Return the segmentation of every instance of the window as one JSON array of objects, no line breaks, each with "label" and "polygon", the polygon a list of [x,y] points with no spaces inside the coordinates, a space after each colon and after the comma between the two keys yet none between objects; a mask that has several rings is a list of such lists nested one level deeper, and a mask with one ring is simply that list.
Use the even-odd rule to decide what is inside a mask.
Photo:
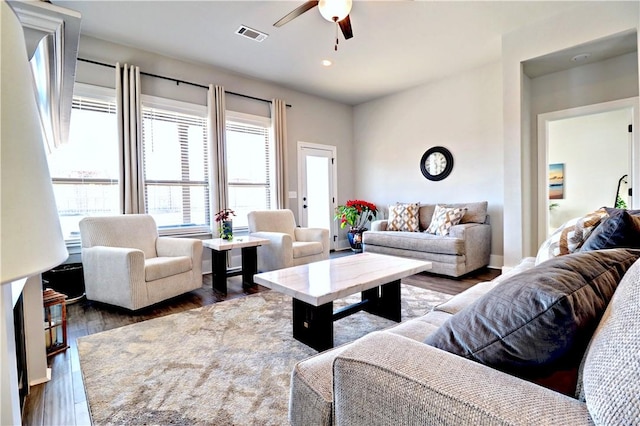
[{"label": "window", "polygon": [[142,95],[142,112],[143,124],[142,128],[145,196],[145,207],[147,212],[153,216],[162,233],[209,232],[210,215],[209,208],[209,179],[207,137],[207,111],[206,107]]},{"label": "window", "polygon": [[271,175],[272,165],[270,129],[271,123],[269,118],[227,111],[226,130],[227,175],[228,185],[228,206],[236,212],[233,222],[234,228],[244,228],[248,227],[247,215],[250,211],[270,209],[274,203],[272,191],[273,179]]},{"label": "window", "polygon": [[118,165],[118,142],[115,97],[115,90],[76,83],[74,93],[68,141],[48,154],[48,162],[62,229],[65,240],[70,242],[79,240],[79,221],[86,216],[119,214]]}]

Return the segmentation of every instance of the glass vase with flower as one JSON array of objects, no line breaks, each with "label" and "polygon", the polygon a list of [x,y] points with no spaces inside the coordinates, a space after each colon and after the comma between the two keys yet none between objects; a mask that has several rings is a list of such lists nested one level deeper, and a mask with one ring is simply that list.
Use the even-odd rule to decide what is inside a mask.
[{"label": "glass vase with flower", "polygon": [[345,205],[341,205],[336,208],[335,220],[339,220],[341,229],[349,226],[348,237],[351,248],[354,252],[362,252],[362,233],[367,230],[366,223],[374,219],[377,214],[377,208],[375,204],[362,200],[348,200]]},{"label": "glass vase with flower", "polygon": [[222,209],[216,214],[215,219],[216,222],[219,223],[219,227],[218,227],[220,238],[227,240],[233,239],[233,227],[232,216],[236,215],[233,209]]}]

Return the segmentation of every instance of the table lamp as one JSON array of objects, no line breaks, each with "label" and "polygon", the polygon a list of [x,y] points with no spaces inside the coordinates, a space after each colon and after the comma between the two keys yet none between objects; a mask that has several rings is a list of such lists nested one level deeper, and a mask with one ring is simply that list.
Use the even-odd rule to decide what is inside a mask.
[{"label": "table lamp", "polygon": [[27,56],[23,30],[21,24],[8,3],[3,1],[0,5],[1,25],[1,51],[0,112],[1,116],[0,155],[0,283],[5,284],[46,271],[62,263],[68,256],[59,221],[45,150],[42,126],[36,101],[33,76]]}]

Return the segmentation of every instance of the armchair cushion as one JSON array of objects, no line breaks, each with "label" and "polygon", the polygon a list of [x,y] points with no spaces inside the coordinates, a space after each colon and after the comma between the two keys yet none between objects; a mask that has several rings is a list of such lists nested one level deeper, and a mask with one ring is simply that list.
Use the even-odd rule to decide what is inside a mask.
[{"label": "armchair cushion", "polygon": [[177,257],[158,257],[147,259],[145,262],[145,281],[152,281],[190,271],[192,268],[191,258],[186,256],[181,256]]},{"label": "armchair cushion", "polygon": [[290,235],[294,241],[296,240],[295,231],[296,225],[292,210],[282,209],[277,210],[266,210],[250,212],[248,215],[249,227],[251,233],[263,231],[284,233]]},{"label": "armchair cushion", "polygon": [[329,231],[327,229],[317,228],[302,228],[296,227],[294,233],[295,236],[294,241],[309,242],[322,242],[324,237],[324,233]]},{"label": "armchair cushion", "polygon": [[202,244],[201,240],[190,238],[159,237],[156,242],[157,257],[164,257],[185,256],[192,257],[197,253],[202,251]]},{"label": "armchair cushion", "polygon": [[297,241],[293,243],[293,258],[301,258],[314,255],[322,254],[323,250],[323,245],[319,242],[303,242]]},{"label": "armchair cushion", "polygon": [[270,244],[258,247],[258,270],[263,271],[270,271],[326,259],[329,257],[329,229],[311,228],[302,228],[296,227],[295,219],[291,210],[281,209],[279,210],[271,210],[253,211],[248,214],[249,235],[269,239]]},{"label": "armchair cushion", "polygon": [[87,247],[100,246],[130,248],[134,248],[142,251],[146,258],[157,257],[156,246],[156,241],[158,237],[158,232],[155,222],[151,216],[147,215],[126,215],[114,216],[106,218],[102,217],[87,217],[82,220],[83,224],[81,231],[82,246]]}]

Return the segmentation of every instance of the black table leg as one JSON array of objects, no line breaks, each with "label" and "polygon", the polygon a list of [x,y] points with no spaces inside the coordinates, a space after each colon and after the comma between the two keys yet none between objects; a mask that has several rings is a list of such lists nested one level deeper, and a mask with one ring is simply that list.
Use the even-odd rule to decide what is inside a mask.
[{"label": "black table leg", "polygon": [[227,293],[227,251],[212,250],[213,274],[213,289],[218,291],[226,295]]},{"label": "black table leg", "polygon": [[333,347],[333,303],[331,302],[317,307],[294,298],[292,299],[293,315],[293,335],[296,339],[318,351],[323,351]]},{"label": "black table leg", "polygon": [[390,283],[368,290],[362,292],[362,300],[366,299],[370,301],[364,308],[365,311],[393,321],[400,322],[401,316],[400,279]]},{"label": "black table leg", "polygon": [[245,247],[241,249],[242,273],[242,282],[243,288],[248,288],[254,286],[253,276],[257,273],[257,247],[253,246],[254,247]]}]

